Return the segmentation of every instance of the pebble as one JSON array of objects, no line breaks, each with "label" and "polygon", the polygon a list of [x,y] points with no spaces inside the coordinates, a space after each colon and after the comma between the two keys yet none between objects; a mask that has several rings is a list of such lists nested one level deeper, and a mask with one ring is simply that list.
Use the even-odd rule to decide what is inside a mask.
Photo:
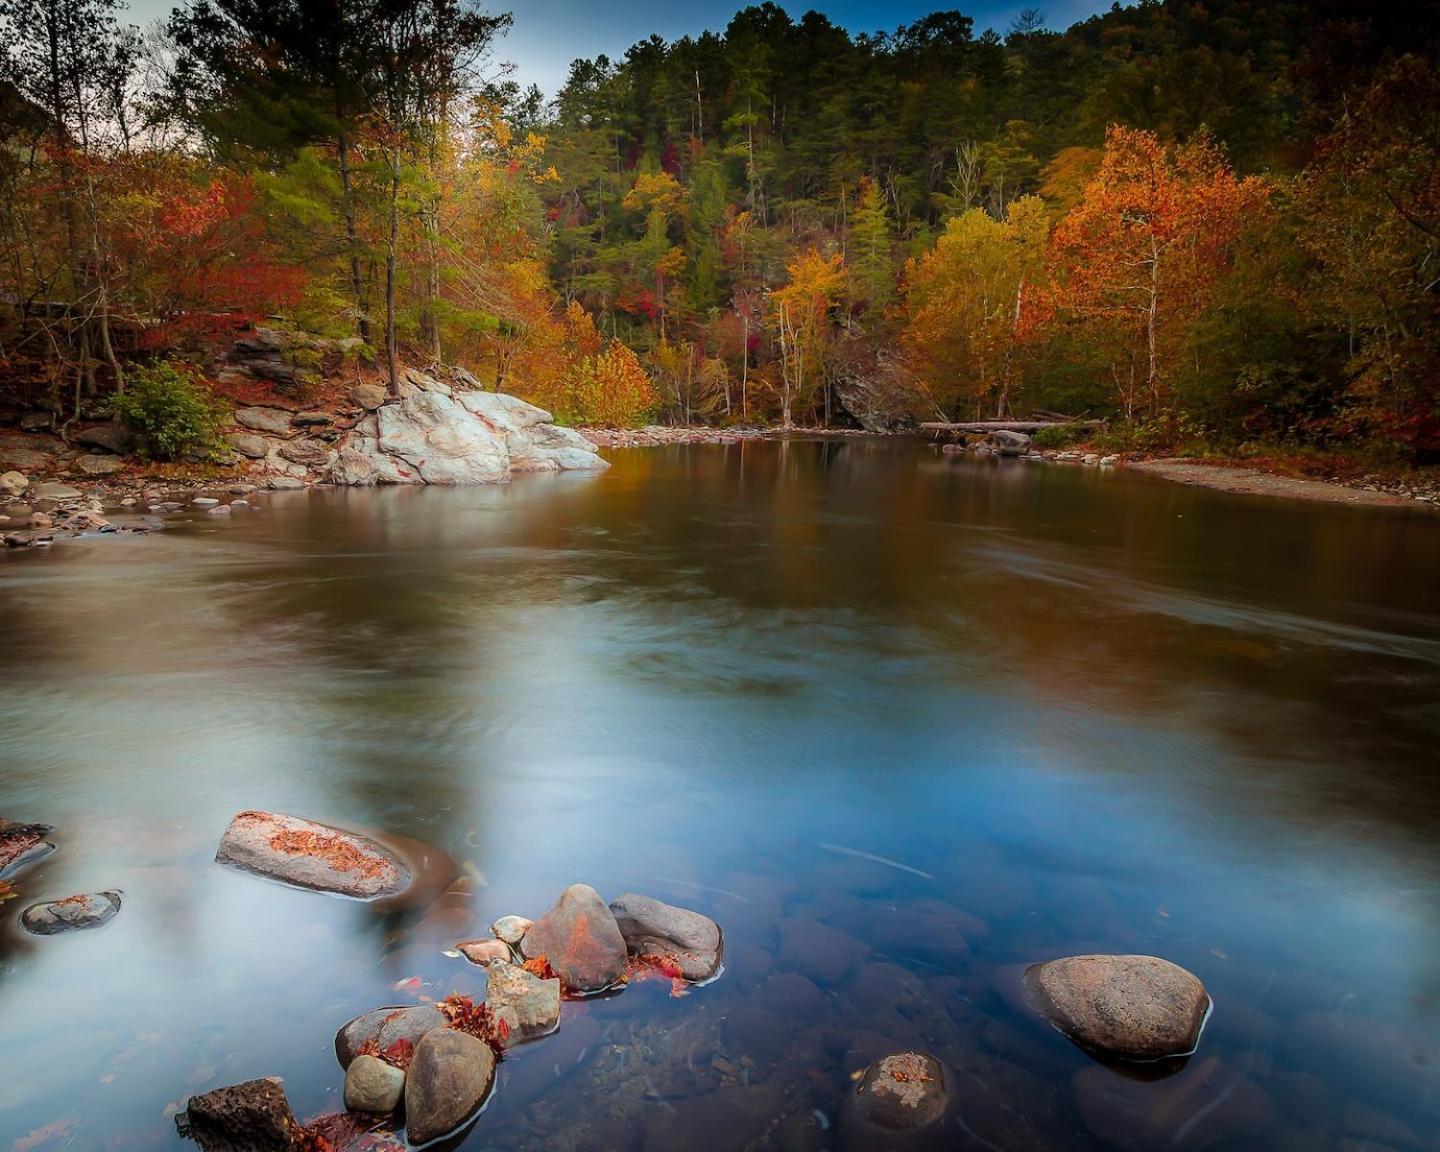
[{"label": "pebble", "polygon": [[198,506],[212,506],[217,505],[221,502],[218,499],[210,497],[195,497],[192,502]]}]

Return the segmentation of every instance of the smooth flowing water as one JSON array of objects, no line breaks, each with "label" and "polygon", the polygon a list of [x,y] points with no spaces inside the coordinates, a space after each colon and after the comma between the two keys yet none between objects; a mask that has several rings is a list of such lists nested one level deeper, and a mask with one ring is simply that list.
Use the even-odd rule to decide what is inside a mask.
[{"label": "smooth flowing water", "polygon": [[[526,479],[491,489],[275,493],[225,520],[194,513],[149,538],[96,538],[0,559],[0,816],[56,825],[57,853],[13,878],[19,896],[0,906],[0,1150],[183,1148],[169,1118],[191,1093],[259,1076],[279,1075],[302,1118],[341,1108],[332,1034],[362,1010],[484,988],[483,971],[442,953],[504,913],[540,914],[567,883],[651,894],[711,914],[726,931],[726,973],[677,998],[665,981],[640,981],[613,998],[567,1005],[560,1033],[512,1054],[464,1148],[790,1150],[906,1147],[857,1129],[845,1106],[855,1071],[886,1051],[923,1047],[944,1061],[953,1104],[939,1147],[963,1150],[1435,1150],[1440,1122],[1440,520],[1429,514],[1273,502],[1195,490],[1121,472],[943,457],[916,443],[798,441],[616,452],[608,474]],[[1199,974],[1216,1005],[1198,1051],[1178,1076],[1144,1082],[1098,1064],[1034,1018],[1009,989],[1019,965],[1084,951],[1160,954]],[[402,834],[445,849],[475,885],[471,906],[389,911],[278,886],[211,862],[228,818],[252,807]],[[120,888],[123,910],[102,929],[39,939],[21,931],[18,912],[33,901]]]}]

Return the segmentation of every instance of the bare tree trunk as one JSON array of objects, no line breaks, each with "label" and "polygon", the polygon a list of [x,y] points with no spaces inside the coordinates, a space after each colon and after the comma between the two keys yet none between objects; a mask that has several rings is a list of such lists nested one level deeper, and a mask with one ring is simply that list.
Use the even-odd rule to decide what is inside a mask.
[{"label": "bare tree trunk", "polygon": [[351,285],[357,311],[357,331],[361,339],[368,345],[372,343],[369,314],[369,304],[362,279],[357,219],[349,157],[350,146],[349,139],[342,120],[337,139],[339,168],[342,190],[342,207],[345,220]]},{"label": "bare tree trunk", "polygon": [[389,392],[393,396],[399,396],[396,330],[396,271],[399,223],[398,197],[400,180],[399,171],[399,153],[392,156],[389,202],[389,222],[385,274],[386,322],[385,334]]}]

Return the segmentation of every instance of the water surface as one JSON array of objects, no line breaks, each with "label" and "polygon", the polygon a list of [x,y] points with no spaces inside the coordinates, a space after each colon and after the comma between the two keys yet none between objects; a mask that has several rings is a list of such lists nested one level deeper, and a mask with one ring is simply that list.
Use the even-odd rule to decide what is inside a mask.
[{"label": "water surface", "polygon": [[[442,951],[505,913],[540,914],[568,882],[649,893],[711,914],[726,930],[725,977],[682,998],[658,981],[567,1009],[560,1034],[512,1055],[466,1149],[888,1149],[846,1118],[852,1073],[886,1051],[920,1046],[945,1061],[954,1104],[940,1147],[996,1150],[1429,1149],[1440,1126],[1440,837],[1440,523],[1430,514],[1238,498],[1116,472],[939,456],[912,442],[798,442],[619,451],[606,475],[527,478],[498,489],[265,493],[227,520],[195,514],[148,538],[98,538],[0,559],[0,816],[54,823],[59,852],[14,880],[20,896],[0,906],[0,1147],[181,1148],[168,1115],[193,1091],[278,1074],[302,1118],[338,1108],[341,1074],[329,1046],[340,1023],[377,1005],[483,989],[483,974]],[[1147,1084],[1101,1067],[1030,1017],[1008,989],[1023,964],[1085,951],[1158,953],[1197,972],[1216,1000],[1200,1049],[1180,1075]],[[476,886],[470,906],[383,912],[226,872],[210,861],[230,815],[255,806],[409,836],[447,850]],[[18,912],[29,902],[109,887],[124,890],[123,912],[102,930],[45,940],[21,933]]]}]

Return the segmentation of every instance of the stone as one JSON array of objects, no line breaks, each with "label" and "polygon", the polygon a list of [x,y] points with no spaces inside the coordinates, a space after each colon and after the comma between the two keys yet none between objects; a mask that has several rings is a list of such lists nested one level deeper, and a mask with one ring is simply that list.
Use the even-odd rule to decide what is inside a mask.
[{"label": "stone", "polygon": [[54,413],[47,411],[32,411],[26,413],[20,418],[19,425],[20,430],[26,432],[37,432],[46,431],[53,427],[54,421]]},{"label": "stone", "polygon": [[0,474],[0,496],[11,497],[17,497],[23,494],[29,485],[29,480],[24,474],[13,470]]},{"label": "stone", "polygon": [[501,1045],[506,1048],[547,1035],[558,1027],[561,1001],[561,985],[559,979],[543,979],[512,963],[495,961],[487,967],[486,1005],[490,1020],[497,1025],[503,1024]]},{"label": "stone", "polygon": [[1432,1034],[1377,1017],[1356,1012],[1309,1011],[1301,1014],[1284,1030],[1279,1053],[1292,1070],[1312,1073],[1326,1082],[1345,1084],[1347,1095],[1397,1112],[1407,1112],[1417,1100],[1440,1096],[1440,1044]]},{"label": "stone", "polygon": [[191,503],[199,507],[210,507],[218,505],[220,502],[217,497],[195,497]]},{"label": "stone", "polygon": [[291,417],[288,411],[272,408],[251,407],[237,409],[235,416],[235,422],[242,427],[254,431],[268,433],[274,435],[283,435],[291,431]]},{"label": "stone", "polygon": [[497,962],[510,962],[514,957],[509,945],[497,938],[463,942],[457,945],[457,949],[466,959],[475,964],[484,966]]},{"label": "stone", "polygon": [[190,1097],[185,1111],[176,1117],[179,1133],[195,1141],[204,1152],[288,1152],[299,1147],[300,1132],[279,1079],[258,1079]]},{"label": "stone", "polygon": [[55,851],[55,846],[45,839],[53,830],[52,826],[36,823],[18,823],[0,819],[0,878]]},{"label": "stone", "polygon": [[718,925],[707,917],[689,910],[669,905],[651,897],[627,893],[611,902],[610,907],[629,952],[637,956],[650,956],[677,961],[684,980],[703,981],[712,978],[720,969],[723,950],[723,935]]},{"label": "stone", "polygon": [[230,505],[224,504],[219,504],[207,509],[207,515],[212,516],[227,516],[231,515],[232,509]]},{"label": "stone", "polygon": [[1046,1020],[1080,1046],[1099,1056],[1133,1061],[1153,1061],[1193,1053],[1211,1003],[1203,984],[1191,972],[1158,957],[1127,955],[1089,955],[1064,958],[1028,967],[1023,980],[1032,1002]]},{"label": "stone", "polygon": [[83,494],[80,490],[58,482],[43,482],[34,486],[29,493],[31,499],[36,500],[46,499],[63,501],[82,498]]},{"label": "stone", "polygon": [[824,994],[812,980],[800,973],[794,972],[783,972],[772,975],[760,989],[759,998],[761,1005],[777,1016],[799,1019],[812,1019],[823,1010],[825,1002]]},{"label": "stone", "polygon": [[296,440],[283,443],[278,447],[278,454],[285,459],[312,468],[328,468],[334,460],[335,455],[328,447],[313,440]]},{"label": "stone", "polygon": [[855,965],[865,957],[867,950],[861,943],[845,933],[807,917],[789,917],[779,921],[780,957],[790,966],[823,982],[833,984],[842,982]]},{"label": "stone", "polygon": [[130,453],[134,446],[134,434],[123,424],[111,422],[83,428],[70,434],[70,441],[89,447],[97,447],[116,455],[124,455]]},{"label": "stone", "polygon": [[367,900],[394,895],[410,885],[410,867],[396,855],[368,838],[331,826],[282,814],[248,811],[235,816],[223,836],[216,857],[216,862],[295,886]]},{"label": "stone", "polygon": [[1022,433],[1003,429],[991,432],[987,440],[988,444],[1002,456],[1017,456],[1024,455],[1032,447],[1032,437]]},{"label": "stone", "polygon": [[230,433],[226,438],[231,447],[239,454],[250,459],[263,459],[269,451],[270,442],[257,434],[243,433]]},{"label": "stone", "polygon": [[414,1047],[429,1032],[448,1026],[448,1019],[440,1009],[431,1003],[405,1007],[380,1008],[352,1019],[336,1033],[335,1046],[337,1058],[342,1067],[347,1068],[372,1040],[381,1053],[402,1039]]},{"label": "stone", "polygon": [[946,1109],[948,1098],[944,1069],[932,1055],[916,1052],[904,1052],[883,1057],[866,1068],[856,1088],[855,1101],[858,1113],[873,1125],[892,1130],[908,1130],[927,1126],[937,1121]]},{"label": "stone", "polygon": [[299,490],[305,487],[304,481],[292,476],[273,476],[267,482],[267,487],[272,490]]},{"label": "stone", "polygon": [[312,411],[297,413],[291,417],[291,425],[297,428],[323,428],[328,427],[334,423],[333,418],[327,413]]},{"label": "stone", "polygon": [[356,1057],[346,1070],[343,1091],[344,1104],[347,1109],[377,1115],[388,1115],[394,1112],[403,1098],[406,1076],[400,1069],[372,1055],[364,1054]]},{"label": "stone", "polygon": [[32,512],[29,518],[29,527],[36,529],[47,529],[53,526],[54,520],[53,516],[46,512],[38,512]]},{"label": "stone", "polygon": [[120,471],[124,465],[122,460],[116,456],[86,455],[78,458],[75,462],[75,467],[87,475],[95,476],[112,474]]},{"label": "stone", "polygon": [[91,894],[79,894],[57,901],[32,905],[23,912],[21,918],[22,926],[32,934],[48,936],[100,927],[113,918],[120,911],[121,897],[119,892],[107,891]]},{"label": "stone", "polygon": [[350,399],[356,406],[371,411],[380,408],[386,401],[388,397],[387,390],[382,386],[375,384],[362,384],[354,385],[350,392]]},{"label": "stone", "polygon": [[532,921],[524,917],[513,915],[509,915],[497,919],[491,926],[491,932],[495,938],[512,946],[518,946],[525,934],[532,925]]},{"label": "stone", "polygon": [[417,1046],[406,1079],[404,1100],[409,1142],[413,1145],[422,1145],[456,1131],[480,1109],[490,1089],[495,1069],[495,1056],[488,1044],[463,1032],[451,1029],[438,1029],[427,1034]]},{"label": "stone", "polygon": [[50,464],[52,457],[49,453],[29,448],[17,448],[0,446],[0,461],[14,468],[24,470],[32,470],[44,468]]},{"label": "stone", "polygon": [[546,957],[566,989],[581,993],[596,992],[612,986],[626,970],[627,948],[613,914],[595,890],[588,885],[576,884],[566,889],[551,909],[531,926],[522,939],[519,949],[526,958]]}]

